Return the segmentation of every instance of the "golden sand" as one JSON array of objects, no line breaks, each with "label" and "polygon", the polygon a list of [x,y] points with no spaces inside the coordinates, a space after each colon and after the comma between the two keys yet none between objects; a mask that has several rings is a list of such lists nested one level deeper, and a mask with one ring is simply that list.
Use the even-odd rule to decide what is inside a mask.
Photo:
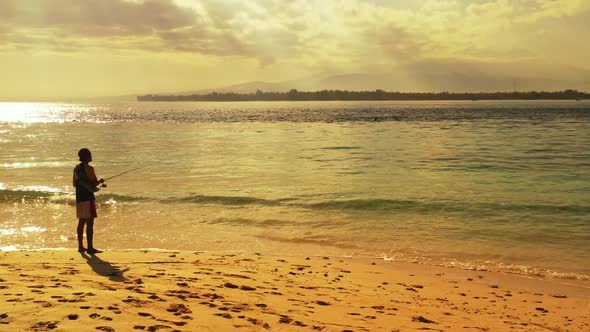
[{"label": "golden sand", "polygon": [[590,289],[587,284],[566,285],[563,280],[538,280],[491,272],[471,271],[375,260],[328,257],[281,257],[216,253],[125,251],[106,252],[95,256],[82,255],[73,251],[34,251],[30,252],[0,252],[0,331],[261,331],[265,330],[286,331],[552,331],[590,331]]}]

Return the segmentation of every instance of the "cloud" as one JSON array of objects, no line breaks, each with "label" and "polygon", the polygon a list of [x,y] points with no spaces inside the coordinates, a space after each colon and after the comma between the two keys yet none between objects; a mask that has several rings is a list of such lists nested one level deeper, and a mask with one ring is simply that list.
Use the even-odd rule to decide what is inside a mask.
[{"label": "cloud", "polygon": [[70,34],[88,36],[146,35],[159,30],[167,30],[191,25],[195,18],[195,13],[190,9],[178,7],[170,0],[146,0],[142,2],[133,2],[118,0],[84,1],[56,0],[5,0],[4,5],[10,10],[2,15],[17,27],[44,29],[53,29],[66,31]]},{"label": "cloud", "polygon": [[[138,87],[160,90],[203,88],[256,80],[278,81],[337,76],[334,82],[348,86],[407,90],[476,89],[504,89],[511,86],[515,75],[523,87],[538,88],[552,84],[566,86],[563,82],[588,82],[590,46],[582,40],[589,32],[590,0],[242,0],[0,0],[0,71],[13,77],[2,93],[6,95],[29,90],[30,82],[45,86],[46,91],[57,91],[60,86],[65,96],[76,90],[81,95],[97,88],[114,93],[123,86],[129,91],[137,91]],[[69,79],[57,80],[46,72],[70,74]],[[375,76],[345,75],[357,73]],[[90,77],[94,84],[87,84]]]},{"label": "cloud", "polygon": [[426,0],[407,2],[344,0],[325,1],[321,0],[192,0],[0,0],[0,48],[39,49],[62,52],[83,52],[87,50],[105,50],[183,53],[193,53],[214,56],[236,56],[255,60],[264,65],[279,63],[310,68],[330,66],[335,68],[386,62],[409,62],[432,58],[474,58],[489,61],[509,56],[523,59],[540,57],[545,46],[529,42],[539,33],[538,25],[547,20],[577,15],[590,10],[590,3],[586,0],[521,0],[517,1],[501,0]]},{"label": "cloud", "polygon": [[197,8],[181,7],[171,0],[126,1],[122,0],[81,1],[61,0],[2,0],[0,4],[0,16],[4,25],[0,24],[0,48],[16,48],[45,49],[53,51],[71,51],[77,48],[63,48],[62,44],[79,46],[78,52],[87,49],[101,49],[140,50],[152,52],[180,52],[206,54],[220,56],[239,56],[255,58],[262,63],[273,63],[276,58],[294,55],[298,49],[298,32],[292,29],[293,19],[273,19],[270,11],[281,4],[277,1],[267,1],[268,7],[262,6],[258,3],[229,0],[199,1]]},{"label": "cloud", "polygon": [[159,39],[158,48],[166,50],[174,50],[184,52],[190,52],[220,55],[248,55],[249,53],[245,44],[234,35],[230,33],[224,33],[221,31],[205,27],[201,28],[189,27],[191,28],[169,31],[161,31],[157,33]]},{"label": "cloud", "polygon": [[557,18],[556,19],[579,15],[590,10],[590,2],[586,0],[564,0],[560,1],[550,0],[536,0],[535,10],[530,11],[526,14],[519,18],[519,21],[525,23],[533,23],[544,19]]},{"label": "cloud", "polygon": [[207,18],[192,9],[178,6],[171,0],[147,0],[140,2],[117,0],[83,1],[57,0],[7,0],[2,2],[0,10],[4,24],[3,34],[4,38],[0,39],[0,44],[14,48],[48,49],[54,51],[67,51],[61,44],[69,44],[90,48],[118,48],[123,50],[134,49],[153,51],[176,50],[221,55],[240,53],[243,48],[230,32],[225,32],[217,28],[218,24],[207,22]]}]

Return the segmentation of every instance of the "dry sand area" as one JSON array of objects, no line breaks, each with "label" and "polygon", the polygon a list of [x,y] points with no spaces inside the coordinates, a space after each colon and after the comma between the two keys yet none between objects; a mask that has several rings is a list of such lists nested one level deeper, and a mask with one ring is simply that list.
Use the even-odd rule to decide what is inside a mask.
[{"label": "dry sand area", "polygon": [[31,251],[27,252],[0,252],[0,331],[261,331],[265,330],[292,331],[590,331],[590,289],[588,284],[565,285],[566,280],[538,280],[484,271],[469,271],[378,260],[329,257],[280,257],[257,255],[191,252],[117,251],[90,256],[72,251]]}]

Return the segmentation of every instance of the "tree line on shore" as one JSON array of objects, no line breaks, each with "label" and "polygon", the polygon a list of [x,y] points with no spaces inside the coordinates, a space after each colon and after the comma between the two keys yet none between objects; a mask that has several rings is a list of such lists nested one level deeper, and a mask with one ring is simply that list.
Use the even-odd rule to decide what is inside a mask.
[{"label": "tree line on shore", "polygon": [[293,89],[287,92],[265,92],[258,90],[253,93],[237,93],[231,92],[223,93],[213,92],[206,94],[176,95],[149,95],[137,96],[137,101],[341,101],[404,100],[575,100],[590,99],[590,94],[571,89],[551,92],[541,91],[515,92],[479,92],[475,93],[465,92],[460,93],[452,92],[390,92],[379,89],[370,91],[325,90],[317,91],[300,91]]}]

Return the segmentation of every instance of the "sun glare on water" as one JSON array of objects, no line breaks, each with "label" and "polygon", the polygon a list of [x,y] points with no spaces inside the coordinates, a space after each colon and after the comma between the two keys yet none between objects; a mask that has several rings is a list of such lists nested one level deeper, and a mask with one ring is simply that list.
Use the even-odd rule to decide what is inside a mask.
[{"label": "sun glare on water", "polygon": [[18,102],[2,102],[0,105],[0,122],[25,123],[56,122],[60,123],[74,121],[80,116],[80,114],[89,111],[89,108],[82,105],[73,104],[55,103]]}]

